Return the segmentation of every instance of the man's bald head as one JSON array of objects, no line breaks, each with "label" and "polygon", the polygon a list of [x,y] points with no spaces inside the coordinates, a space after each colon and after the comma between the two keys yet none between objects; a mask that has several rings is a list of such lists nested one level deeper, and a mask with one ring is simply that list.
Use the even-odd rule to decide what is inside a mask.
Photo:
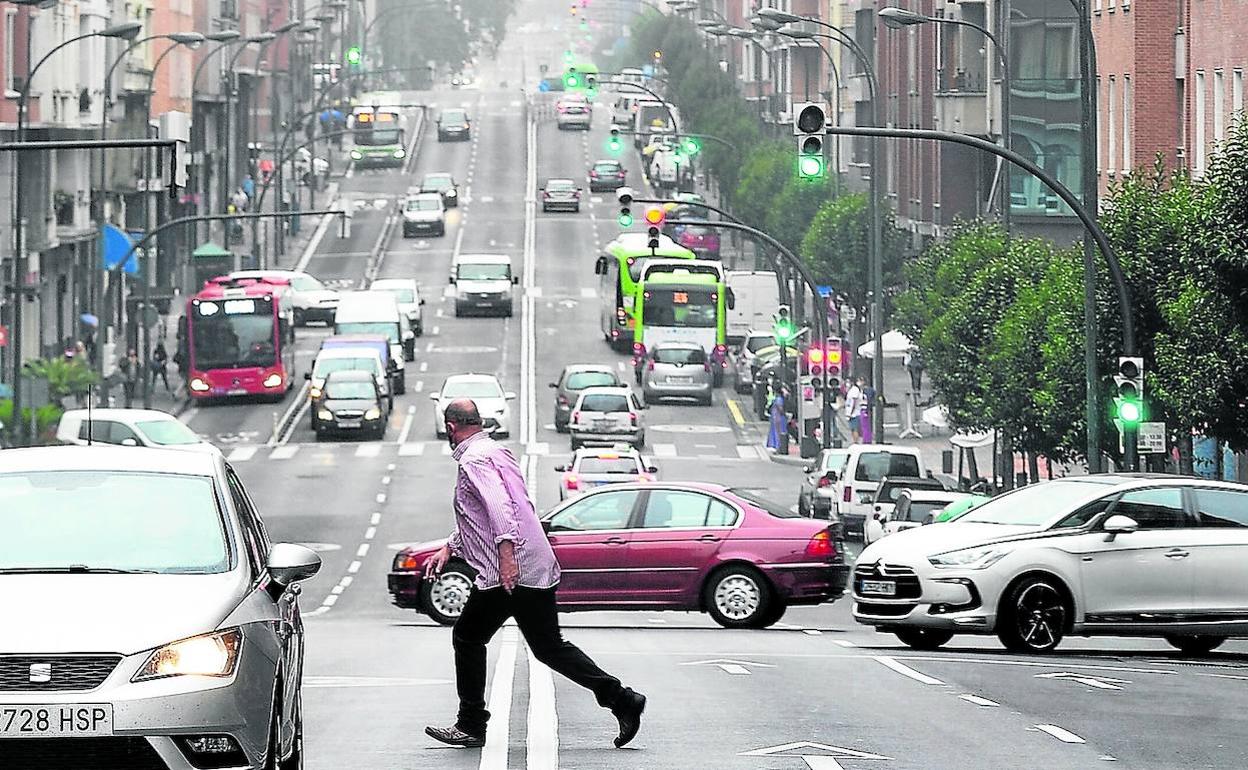
[{"label": "man's bald head", "polygon": [[470,399],[465,398],[452,401],[446,408],[444,417],[447,422],[454,423],[458,426],[479,426],[482,422],[477,405]]}]

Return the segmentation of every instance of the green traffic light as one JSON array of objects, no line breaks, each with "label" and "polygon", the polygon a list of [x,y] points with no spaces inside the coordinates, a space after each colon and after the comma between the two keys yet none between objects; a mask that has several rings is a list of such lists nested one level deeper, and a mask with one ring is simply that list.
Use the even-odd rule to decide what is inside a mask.
[{"label": "green traffic light", "polygon": [[700,152],[700,145],[696,139],[692,138],[688,138],[683,141],[683,146],[685,153],[692,156]]},{"label": "green traffic light", "polygon": [[346,51],[346,60],[348,64],[355,65],[359,65],[362,60],[362,53],[360,48],[353,46]]},{"label": "green traffic light", "polygon": [[791,322],[777,322],[774,327],[773,335],[778,344],[787,344],[795,338],[795,329]]},{"label": "green traffic light", "polygon": [[621,150],[621,143],[618,137],[613,136],[609,139],[608,148],[611,153],[618,154]]},{"label": "green traffic light", "polygon": [[565,87],[574,89],[579,87],[579,78],[574,74],[567,74],[564,79]]},{"label": "green traffic light", "polygon": [[825,171],[825,165],[822,156],[800,156],[798,163],[798,172],[800,177],[806,179],[816,179],[824,177]]},{"label": "green traffic light", "polygon": [[630,212],[622,212],[617,219],[618,224],[623,228],[631,227],[633,223],[633,218]]},{"label": "green traffic light", "polygon": [[1137,401],[1124,399],[1120,399],[1118,406],[1118,416],[1124,423],[1137,424],[1143,420],[1143,412],[1142,405]]}]

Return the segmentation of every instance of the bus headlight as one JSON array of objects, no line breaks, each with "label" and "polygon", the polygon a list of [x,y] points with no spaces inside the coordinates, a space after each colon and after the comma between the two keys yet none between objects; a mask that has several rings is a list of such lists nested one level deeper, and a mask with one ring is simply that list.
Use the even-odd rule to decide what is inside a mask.
[{"label": "bus headlight", "polygon": [[352,160],[361,160],[363,157],[363,153],[358,150],[353,150],[349,153]]},{"label": "bus headlight", "polygon": [[275,372],[270,374],[263,382],[263,386],[267,388],[274,388],[279,387],[282,383],[282,378],[280,374]]},{"label": "bus headlight", "polygon": [[393,153],[393,157],[397,159],[401,159],[405,157],[406,153],[403,148],[398,148]]},{"label": "bus headlight", "polygon": [[197,377],[190,379],[189,385],[191,390],[197,392],[207,392],[210,388],[209,384],[202,379]]}]

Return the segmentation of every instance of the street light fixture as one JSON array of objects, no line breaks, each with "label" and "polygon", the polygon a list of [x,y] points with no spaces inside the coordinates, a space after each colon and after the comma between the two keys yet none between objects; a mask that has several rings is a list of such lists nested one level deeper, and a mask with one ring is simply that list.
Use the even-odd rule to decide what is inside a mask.
[{"label": "street light fixture", "polygon": [[242,35],[237,29],[227,29],[205,35],[206,40],[217,42],[227,42],[235,40]]}]

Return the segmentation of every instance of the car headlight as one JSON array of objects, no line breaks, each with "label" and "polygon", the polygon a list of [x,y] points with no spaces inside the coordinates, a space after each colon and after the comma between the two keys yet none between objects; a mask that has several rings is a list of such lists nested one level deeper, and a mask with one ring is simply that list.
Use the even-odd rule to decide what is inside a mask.
[{"label": "car headlight", "polygon": [[263,386],[267,388],[276,388],[282,384],[282,378],[280,374],[276,373],[271,373],[263,382]]},{"label": "car headlight", "polygon": [[351,150],[350,157],[354,160],[359,160],[363,158],[363,153],[358,150]]},{"label": "car headlight", "polygon": [[334,419],[333,413],[330,410],[322,408],[317,412],[318,419],[326,421],[330,421]]},{"label": "car headlight", "polygon": [[393,157],[397,159],[401,159],[405,157],[406,154],[404,149],[400,148],[393,151]]},{"label": "car headlight", "polygon": [[309,397],[314,400],[320,398],[322,394],[322,389],[317,386],[312,386],[309,391]]},{"label": "car headlight", "polygon": [[368,420],[376,420],[380,418],[381,412],[379,408],[373,407],[366,411],[363,417]]},{"label": "car headlight", "polygon": [[199,392],[205,392],[211,389],[210,388],[209,384],[200,378],[196,377],[191,379],[189,384],[192,391]]},{"label": "car headlight", "polygon": [[231,677],[235,671],[241,648],[242,632],[236,627],[171,643],[153,651],[131,680],[135,682],[184,675],[215,677]]},{"label": "car headlight", "polygon": [[457,197],[457,191],[454,189],[450,189],[445,192],[446,197],[452,198]]},{"label": "car headlight", "polygon": [[981,546],[934,555],[927,558],[929,563],[938,568],[984,569],[994,564],[1009,553],[1008,549],[998,546]]}]

